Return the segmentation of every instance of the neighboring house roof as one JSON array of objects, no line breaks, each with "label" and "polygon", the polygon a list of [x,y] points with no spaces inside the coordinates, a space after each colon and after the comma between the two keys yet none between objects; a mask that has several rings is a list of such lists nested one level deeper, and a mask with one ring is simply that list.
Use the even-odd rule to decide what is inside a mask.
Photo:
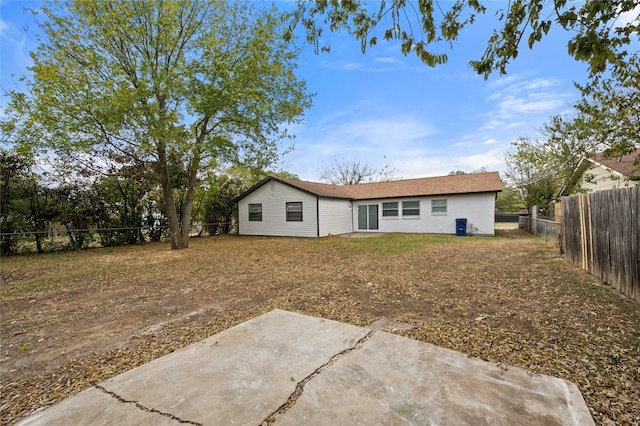
[{"label": "neighboring house roof", "polygon": [[[581,159],[573,173],[571,180],[567,186],[561,190],[558,196],[565,196],[575,192],[577,188],[587,183],[581,183],[582,178],[588,171],[600,168],[605,170],[612,175],[617,176],[621,179],[631,181],[640,180],[640,165],[633,164],[640,155],[640,148],[634,152],[621,157],[605,158],[604,152],[596,153],[591,158],[584,156]],[[597,187],[597,183],[591,182],[592,186],[591,191]]]},{"label": "neighboring house roof", "polygon": [[274,180],[316,196],[330,198],[338,198],[354,200],[379,199],[403,197],[410,197],[442,195],[495,192],[502,191],[502,183],[498,172],[487,172],[459,175],[423,178],[359,184],[343,186],[282,178],[270,176],[265,179],[234,200],[238,201],[268,182]]},{"label": "neighboring house roof", "polygon": [[640,149],[638,149],[630,154],[615,158],[604,158],[604,153],[596,153],[593,159],[586,159],[589,161],[597,165],[601,165],[630,178],[633,177],[640,177],[640,172],[639,165],[634,164],[635,160],[640,156]]}]

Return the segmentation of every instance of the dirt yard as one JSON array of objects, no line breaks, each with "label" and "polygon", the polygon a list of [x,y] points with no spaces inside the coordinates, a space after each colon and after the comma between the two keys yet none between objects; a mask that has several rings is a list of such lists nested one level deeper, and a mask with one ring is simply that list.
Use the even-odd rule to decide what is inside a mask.
[{"label": "dirt yard", "polygon": [[0,351],[1,397],[0,417],[2,424],[10,424],[32,412],[123,372],[248,319],[278,308],[364,326],[382,318],[407,324],[390,331],[443,346],[493,362],[508,364],[568,379],[579,386],[597,424],[640,424],[640,305],[567,263],[551,245],[515,231],[502,231],[498,237],[465,237],[414,235],[388,235],[371,238],[347,238],[299,239],[244,237],[213,237],[192,239],[188,250],[170,251],[166,243],[0,259],[1,347]]}]

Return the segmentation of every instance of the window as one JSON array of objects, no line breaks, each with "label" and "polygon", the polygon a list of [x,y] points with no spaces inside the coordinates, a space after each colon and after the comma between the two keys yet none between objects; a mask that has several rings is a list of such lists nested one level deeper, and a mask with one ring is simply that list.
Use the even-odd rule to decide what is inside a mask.
[{"label": "window", "polygon": [[420,214],[420,208],[419,201],[404,201],[403,200],[402,205],[403,213],[402,211],[403,216],[419,216]]},{"label": "window", "polygon": [[249,215],[249,221],[262,221],[262,204],[250,204],[248,205]]},{"label": "window", "polygon": [[442,199],[438,200],[432,200],[432,214],[447,214],[447,200],[445,199]]},{"label": "window", "polygon": [[398,215],[398,202],[383,202],[382,205],[382,216],[385,217],[397,217]]},{"label": "window", "polygon": [[286,202],[286,221],[303,221],[303,213],[302,202]]}]

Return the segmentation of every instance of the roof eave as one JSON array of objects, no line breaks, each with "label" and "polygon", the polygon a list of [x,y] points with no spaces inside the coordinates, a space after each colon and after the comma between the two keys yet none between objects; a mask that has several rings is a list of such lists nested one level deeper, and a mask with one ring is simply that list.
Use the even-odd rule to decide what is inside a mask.
[{"label": "roof eave", "polygon": [[359,201],[379,199],[386,199],[409,198],[420,198],[424,197],[445,196],[459,195],[476,194],[493,193],[502,192],[502,189],[494,189],[490,190],[482,190],[476,191],[456,192],[434,193],[427,194],[405,195],[382,196],[376,197],[362,197],[364,198],[355,197],[351,200],[355,201]]}]

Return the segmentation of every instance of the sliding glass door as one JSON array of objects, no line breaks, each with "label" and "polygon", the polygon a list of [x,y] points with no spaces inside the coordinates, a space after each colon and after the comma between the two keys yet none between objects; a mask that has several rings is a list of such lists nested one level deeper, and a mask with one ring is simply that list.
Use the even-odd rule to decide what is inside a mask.
[{"label": "sliding glass door", "polygon": [[358,205],[358,230],[378,230],[378,205]]}]

